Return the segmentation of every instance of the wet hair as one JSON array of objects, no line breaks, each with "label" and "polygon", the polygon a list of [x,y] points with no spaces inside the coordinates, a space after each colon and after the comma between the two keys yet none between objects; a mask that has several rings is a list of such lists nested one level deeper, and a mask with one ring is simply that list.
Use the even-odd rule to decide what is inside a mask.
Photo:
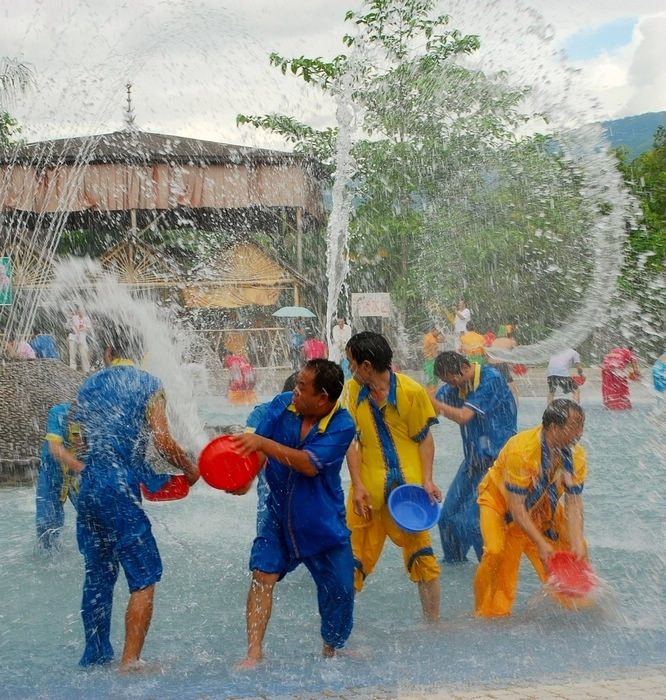
[{"label": "wet hair", "polygon": [[575,412],[584,417],[585,413],[581,406],[573,400],[565,398],[559,398],[552,401],[546,408],[542,417],[542,425],[544,429],[554,425],[562,427],[567,423],[571,412]]},{"label": "wet hair", "polygon": [[283,392],[293,391],[297,383],[299,371],[294,372],[285,379],[282,389],[282,393]]},{"label": "wet hair", "polygon": [[98,321],[99,327],[96,333],[99,344],[102,349],[109,347],[112,349],[113,356],[117,358],[121,357],[138,361],[141,359],[144,353],[143,341],[139,333],[127,324],[110,318],[103,318]]},{"label": "wet hair", "polygon": [[331,402],[336,402],[342,392],[344,381],[344,375],[339,365],[329,360],[321,358],[317,358],[308,361],[304,366],[304,368],[312,371],[314,375],[313,380],[313,386],[316,393],[325,393]]},{"label": "wet hair", "polygon": [[392,350],[385,337],[378,333],[370,331],[363,331],[352,336],[346,346],[355,362],[361,365],[364,361],[368,360],[375,371],[382,372],[390,369],[392,361]]},{"label": "wet hair", "polygon": [[470,366],[470,362],[461,354],[453,351],[445,351],[438,354],[435,360],[434,369],[436,375],[440,378],[446,375],[462,375],[463,367]]},{"label": "wet hair", "polygon": [[466,330],[469,331],[476,331],[476,328],[473,322],[471,320],[466,323]]}]

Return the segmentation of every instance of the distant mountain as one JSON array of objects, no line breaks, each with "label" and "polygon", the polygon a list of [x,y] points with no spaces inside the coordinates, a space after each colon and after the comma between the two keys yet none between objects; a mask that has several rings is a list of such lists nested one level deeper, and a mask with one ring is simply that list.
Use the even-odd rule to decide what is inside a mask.
[{"label": "distant mountain", "polygon": [[628,147],[629,161],[633,160],[644,151],[652,149],[654,136],[658,126],[666,126],[666,111],[642,114],[609,121],[601,122],[612,148],[622,145]]}]

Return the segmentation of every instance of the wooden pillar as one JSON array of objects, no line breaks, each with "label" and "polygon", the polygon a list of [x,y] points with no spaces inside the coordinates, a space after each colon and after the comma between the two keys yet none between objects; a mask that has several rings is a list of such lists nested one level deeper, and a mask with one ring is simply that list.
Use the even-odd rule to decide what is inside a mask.
[{"label": "wooden pillar", "polygon": [[303,274],[303,252],[302,247],[303,243],[302,216],[302,207],[296,207],[296,255],[297,269],[299,273]]}]

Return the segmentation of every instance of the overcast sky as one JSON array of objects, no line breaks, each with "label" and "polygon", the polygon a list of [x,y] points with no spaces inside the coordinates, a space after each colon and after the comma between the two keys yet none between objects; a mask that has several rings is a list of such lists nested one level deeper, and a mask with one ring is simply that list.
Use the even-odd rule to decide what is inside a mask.
[{"label": "overcast sky", "polygon": [[[268,55],[274,50],[286,56],[329,57],[346,51],[340,38],[354,26],[344,20],[345,11],[360,6],[349,0],[47,0],[0,0],[0,54],[31,63],[37,76],[37,88],[9,105],[1,105],[20,120],[28,141],[113,131],[124,127],[125,83],[133,83],[133,105],[137,127],[145,130],[248,145],[275,145],[250,127],[235,127],[237,113],[263,114],[278,111],[319,127],[334,122],[334,102],[269,66]],[[482,67],[506,68],[516,83],[534,83],[553,109],[565,113],[584,109],[583,118],[607,119],[666,109],[666,13],[663,0],[543,0],[521,3],[516,0],[451,0],[439,8],[452,16],[452,26],[480,36],[484,48],[476,58]]]}]

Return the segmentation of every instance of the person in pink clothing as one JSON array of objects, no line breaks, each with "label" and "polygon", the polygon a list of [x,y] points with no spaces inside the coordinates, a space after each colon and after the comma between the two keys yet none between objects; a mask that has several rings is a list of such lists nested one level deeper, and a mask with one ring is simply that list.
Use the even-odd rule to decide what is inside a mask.
[{"label": "person in pink clothing", "polygon": [[327,359],[328,355],[328,351],[327,344],[315,337],[314,333],[309,332],[305,341],[302,347],[302,353],[306,361],[320,358]]},{"label": "person in pink clothing", "polygon": [[[640,375],[637,359],[631,347],[618,347],[612,349],[605,357],[601,365],[602,397],[604,406],[611,410],[623,410],[632,408],[629,396],[629,387],[627,377],[637,379]],[[627,374],[627,367],[631,367],[631,371]]]},{"label": "person in pink clothing", "polygon": [[232,391],[248,391],[254,389],[256,381],[256,372],[254,368],[245,357],[234,354],[228,354],[224,361],[224,366],[230,370],[230,380],[229,389]]}]

